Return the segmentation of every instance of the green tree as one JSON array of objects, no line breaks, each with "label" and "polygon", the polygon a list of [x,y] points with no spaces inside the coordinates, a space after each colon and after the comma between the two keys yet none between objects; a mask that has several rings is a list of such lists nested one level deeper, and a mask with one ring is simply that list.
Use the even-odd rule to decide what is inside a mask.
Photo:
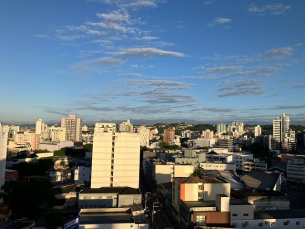
[{"label": "green tree", "polygon": [[54,156],[65,156],[65,150],[61,149],[59,150],[54,151]]},{"label": "green tree", "polygon": [[43,217],[47,225],[47,228],[50,229],[55,229],[62,225],[63,221],[63,217],[60,215],[58,211],[53,209],[49,209],[49,210],[45,212],[44,217]]},{"label": "green tree", "polygon": [[204,169],[201,167],[197,167],[191,175],[194,177],[197,177],[202,178],[203,177]]},{"label": "green tree", "polygon": [[92,152],[93,148],[93,144],[87,144],[84,146],[84,150],[87,152]]},{"label": "green tree", "polygon": [[160,143],[160,148],[163,148],[168,149],[170,147],[169,143],[163,141],[161,142]]},{"label": "green tree", "polygon": [[38,179],[34,180],[29,181],[31,182],[26,182],[22,180],[6,182],[1,188],[0,198],[3,198],[4,203],[8,204],[9,208],[12,212],[12,219],[24,217],[37,218],[40,212],[40,207],[43,203],[50,207],[54,203],[55,199],[52,183],[47,179]]},{"label": "green tree", "polygon": [[260,155],[262,151],[263,153],[265,150],[263,144],[259,143],[260,142],[256,142],[254,143],[250,146],[250,150],[253,155]]}]

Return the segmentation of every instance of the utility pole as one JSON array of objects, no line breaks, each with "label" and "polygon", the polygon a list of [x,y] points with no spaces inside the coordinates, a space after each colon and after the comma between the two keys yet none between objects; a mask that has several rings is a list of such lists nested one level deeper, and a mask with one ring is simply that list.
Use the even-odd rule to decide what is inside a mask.
[{"label": "utility pole", "polygon": [[153,206],[152,217],[152,229],[153,229],[154,216],[155,212],[154,207],[155,209],[155,204],[158,204],[156,206],[160,203],[158,202],[153,202]]}]

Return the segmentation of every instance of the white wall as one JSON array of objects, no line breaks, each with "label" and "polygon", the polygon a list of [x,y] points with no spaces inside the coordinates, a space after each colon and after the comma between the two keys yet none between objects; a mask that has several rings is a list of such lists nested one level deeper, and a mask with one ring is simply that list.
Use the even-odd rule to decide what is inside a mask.
[{"label": "white wall", "polygon": [[80,224],[79,229],[131,229],[129,228],[136,229],[148,229],[149,227],[149,225],[147,224],[143,224],[125,223],[120,223],[122,224],[117,223],[115,224]]}]

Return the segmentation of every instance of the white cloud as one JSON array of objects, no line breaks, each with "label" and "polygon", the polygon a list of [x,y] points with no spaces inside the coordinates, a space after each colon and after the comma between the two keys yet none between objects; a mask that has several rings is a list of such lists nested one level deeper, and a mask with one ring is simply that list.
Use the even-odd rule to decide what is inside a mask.
[{"label": "white cloud", "polygon": [[143,75],[139,73],[125,73],[123,74],[118,74],[120,75],[132,77],[139,77]]},{"label": "white cloud", "polygon": [[234,20],[233,19],[225,18],[220,18],[216,17],[209,25],[211,27],[213,27],[217,25],[222,25],[230,23]]},{"label": "white cloud", "polygon": [[141,37],[140,40],[144,40],[145,41],[146,40],[147,41],[159,39],[159,37],[147,36],[143,37]]},{"label": "white cloud", "polygon": [[269,13],[273,15],[278,15],[283,14],[292,7],[290,5],[276,4],[271,4],[260,7],[258,7],[254,4],[251,4],[248,9],[248,11],[255,13],[256,13],[261,16],[267,14],[265,13]]},{"label": "white cloud", "polygon": [[215,1],[216,0],[212,0],[210,1],[205,1],[203,5],[209,5],[214,3]]},{"label": "white cloud", "polygon": [[108,34],[108,32],[104,31],[92,30],[88,30],[87,33],[90,34],[95,35],[99,35],[103,36]]},{"label": "white cloud", "polygon": [[249,71],[239,71],[228,74],[216,76],[212,78],[214,78],[221,79],[235,77],[241,77],[239,78],[246,77],[255,76],[262,77],[266,77],[275,72],[279,70],[279,69],[275,67],[266,66],[260,67],[262,66],[259,66],[255,67],[255,70]]},{"label": "white cloud", "polygon": [[185,54],[177,52],[168,51],[160,50],[162,49],[150,48],[130,48],[116,54],[115,55],[115,56],[120,57],[140,57],[145,58],[164,57],[185,57]]},{"label": "white cloud", "polygon": [[43,38],[50,38],[46,35],[40,34],[35,34],[31,36],[34,36],[32,37]]},{"label": "white cloud", "polygon": [[57,37],[61,40],[67,41],[70,41],[83,38],[87,38],[86,37],[85,35],[74,35],[70,36],[59,36]]},{"label": "white cloud", "polygon": [[114,11],[113,13],[105,14],[106,13],[96,14],[99,18],[105,19],[103,20],[108,21],[113,21],[122,22],[124,21],[129,23],[129,19],[130,17],[128,13],[126,11],[124,14],[119,12],[120,11]]},{"label": "white cloud", "polygon": [[131,65],[132,68],[138,68],[138,65],[136,63],[135,65]]},{"label": "white cloud", "polygon": [[233,82],[231,81],[226,81],[222,82],[219,86],[218,91],[219,92],[218,97],[227,97],[236,96],[255,95],[260,95],[265,93],[265,87],[261,85],[261,84],[258,80],[254,79],[251,79],[247,80],[241,80]]},{"label": "white cloud", "polygon": [[164,0],[86,0],[89,1],[94,1],[101,2],[105,4],[114,5],[120,8],[124,9],[128,8],[135,9],[145,7],[153,7],[153,8],[157,7],[158,3],[163,3],[166,1]]},{"label": "white cloud", "polygon": [[239,66],[220,66],[222,67],[218,67],[206,69],[206,73],[214,73],[226,71],[232,71],[239,70],[243,67]]},{"label": "white cloud", "polygon": [[265,54],[265,58],[268,59],[281,59],[287,56],[289,56],[293,54],[292,51],[293,49],[290,47],[284,47],[282,48],[272,49],[267,51]]}]

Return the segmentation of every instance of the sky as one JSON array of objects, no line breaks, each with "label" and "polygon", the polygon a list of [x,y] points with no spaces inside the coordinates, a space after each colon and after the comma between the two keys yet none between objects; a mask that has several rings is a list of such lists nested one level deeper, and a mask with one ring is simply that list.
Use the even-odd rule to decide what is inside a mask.
[{"label": "sky", "polygon": [[18,123],[34,123],[39,117],[45,121],[58,120],[74,113],[86,123],[102,120],[149,120],[158,121],[192,120],[204,123],[213,123],[234,121],[270,123],[284,112],[289,116],[292,122],[305,122],[305,0],[124,0],[32,0],[28,1],[6,0],[0,2],[0,59],[1,79],[0,102],[1,106],[0,121],[7,124]]}]

